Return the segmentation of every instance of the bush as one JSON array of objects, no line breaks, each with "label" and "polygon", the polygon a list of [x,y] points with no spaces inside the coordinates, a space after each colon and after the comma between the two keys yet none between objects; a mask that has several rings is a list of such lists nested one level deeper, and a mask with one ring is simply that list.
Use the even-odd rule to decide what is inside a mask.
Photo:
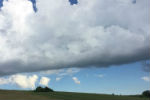
[{"label": "bush", "polygon": [[142,95],[142,96],[146,97],[150,97],[150,90],[147,90],[143,92]]},{"label": "bush", "polygon": [[53,89],[52,89],[48,87],[44,87],[44,88],[40,86],[38,86],[35,90],[35,92],[54,92]]}]

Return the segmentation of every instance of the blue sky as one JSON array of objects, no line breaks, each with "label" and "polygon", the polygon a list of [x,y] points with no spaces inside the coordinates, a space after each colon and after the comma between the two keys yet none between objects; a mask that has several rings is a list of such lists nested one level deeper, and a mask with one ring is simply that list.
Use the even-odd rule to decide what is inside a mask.
[{"label": "blue sky", "polygon": [[[90,68],[80,69],[78,72],[70,74],[61,77],[63,78],[58,81],[56,81],[56,78],[61,76],[58,75],[60,74],[54,74],[56,73],[50,74],[42,74],[38,72],[32,73],[24,73],[24,75],[28,75],[29,76],[35,74],[39,76],[39,78],[37,82],[36,81],[36,86],[39,86],[40,77],[47,77],[51,79],[51,80],[48,85],[48,86],[57,91],[79,92],[98,93],[102,93],[113,94],[111,93],[120,94],[140,94],[142,91],[147,90],[150,88],[149,83],[149,81],[144,80],[141,78],[145,76],[149,77],[149,72],[145,72],[142,67],[141,62],[135,62],[137,63],[121,65],[117,66],[111,66],[108,68]],[[0,88],[3,89],[23,89],[16,85],[10,84],[6,84],[4,85],[0,85]],[[80,82],[80,84],[76,84],[72,79],[72,77],[77,77]]]},{"label": "blue sky", "polygon": [[0,0],[0,7],[2,7],[2,6],[3,2],[2,4],[3,0]]},{"label": "blue sky", "polygon": [[[5,6],[3,7],[3,0],[0,0],[0,8],[4,8],[0,12],[0,40],[1,44],[0,49],[1,54],[0,67],[0,89],[16,89],[20,90],[25,89],[30,90],[40,85],[49,87],[57,91],[79,92],[115,94],[139,94],[150,88],[149,63],[150,56],[149,53],[149,40],[147,37],[150,35],[149,24],[146,20],[150,18],[147,11],[150,7],[147,0],[142,1],[138,0],[115,1],[111,0],[107,3],[103,0],[88,1],[84,0],[76,1],[78,0],[66,0],[67,2],[49,0],[36,2],[36,0],[15,0],[12,2],[5,0]],[[148,68],[145,71],[142,62],[147,61]],[[122,12],[127,13],[125,18]],[[136,15],[131,15],[136,11]]]}]

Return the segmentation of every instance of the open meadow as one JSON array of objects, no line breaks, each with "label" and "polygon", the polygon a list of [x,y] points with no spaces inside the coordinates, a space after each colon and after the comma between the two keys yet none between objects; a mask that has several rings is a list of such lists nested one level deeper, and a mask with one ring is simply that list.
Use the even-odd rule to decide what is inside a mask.
[{"label": "open meadow", "polygon": [[98,94],[82,93],[65,92],[40,92],[26,91],[22,91],[6,90],[0,90],[0,100],[149,100],[149,98],[146,98],[138,96],[120,96],[114,95]]}]

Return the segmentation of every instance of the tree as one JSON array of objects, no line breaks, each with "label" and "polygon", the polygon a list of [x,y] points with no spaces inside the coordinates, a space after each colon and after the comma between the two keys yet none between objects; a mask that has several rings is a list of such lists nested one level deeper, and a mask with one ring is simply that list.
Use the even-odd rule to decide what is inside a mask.
[{"label": "tree", "polygon": [[46,87],[44,88],[45,92],[54,92],[53,89],[49,88],[50,87]]},{"label": "tree", "polygon": [[38,86],[35,90],[35,92],[42,92],[43,90],[44,89],[40,86]]},{"label": "tree", "polygon": [[150,97],[150,90],[147,90],[143,92],[142,95],[145,97]]},{"label": "tree", "polygon": [[38,86],[35,90],[35,92],[54,92],[53,89],[52,89],[48,87],[44,87],[44,88],[40,86]]},{"label": "tree", "polygon": [[115,96],[114,92],[113,94],[112,92],[112,96]]}]

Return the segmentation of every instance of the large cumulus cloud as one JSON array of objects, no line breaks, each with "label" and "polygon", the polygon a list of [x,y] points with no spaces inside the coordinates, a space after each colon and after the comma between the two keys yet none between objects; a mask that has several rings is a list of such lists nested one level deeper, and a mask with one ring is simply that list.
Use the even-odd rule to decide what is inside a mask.
[{"label": "large cumulus cloud", "polygon": [[14,75],[12,75],[6,78],[0,78],[0,85],[4,85],[9,84],[15,85],[21,88],[25,88],[30,89],[28,88],[34,89],[35,87],[35,85],[38,79],[38,76],[36,75],[29,76],[18,74]]},{"label": "large cumulus cloud", "polygon": [[38,10],[35,14],[31,2],[27,0],[3,0],[3,7],[1,7],[0,16],[0,75],[4,75],[16,73],[21,72],[28,72],[69,67],[88,67],[90,66],[105,67],[113,65],[117,65],[135,62],[137,61],[146,60],[150,58],[149,52],[150,48],[149,44],[150,40],[149,38],[150,34],[150,24],[149,20],[150,16],[149,7],[150,0],[137,0],[134,4],[132,0],[80,0],[77,5],[70,5],[67,0],[37,0],[36,5]]}]

